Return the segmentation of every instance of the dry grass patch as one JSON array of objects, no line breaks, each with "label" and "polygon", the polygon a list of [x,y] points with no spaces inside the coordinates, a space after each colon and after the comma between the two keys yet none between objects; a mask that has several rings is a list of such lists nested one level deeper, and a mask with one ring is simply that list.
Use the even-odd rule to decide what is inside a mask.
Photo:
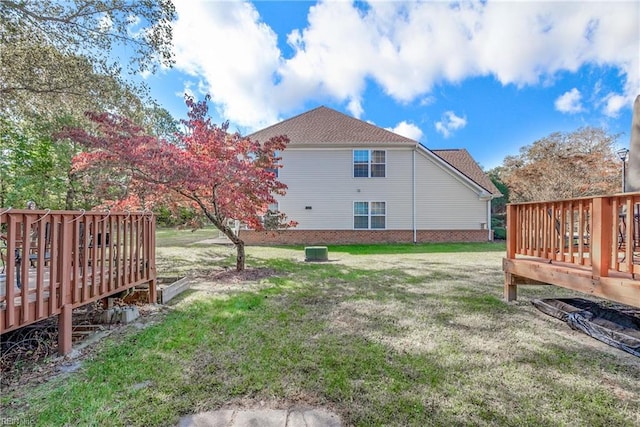
[{"label": "dry grass patch", "polygon": [[[117,342],[106,343],[103,352],[67,381],[2,398],[13,408],[23,408],[42,425],[82,422],[118,425],[174,425],[182,415],[228,407],[286,407],[302,403],[327,407],[340,415],[346,425],[368,426],[483,425],[636,425],[640,423],[640,360],[569,329],[564,323],[538,312],[530,303],[531,298],[572,295],[567,291],[551,287],[523,287],[518,303],[506,304],[502,300],[501,252],[415,253],[376,253],[365,255],[329,249],[329,263],[305,263],[302,248],[248,247],[248,263],[253,270],[244,279],[224,271],[223,265],[232,265],[230,248],[188,243],[185,236],[172,236],[178,246],[165,242],[157,249],[161,264],[169,268],[191,272],[196,282],[192,290],[181,296],[163,321]],[[150,384],[135,390],[135,384]]]}]

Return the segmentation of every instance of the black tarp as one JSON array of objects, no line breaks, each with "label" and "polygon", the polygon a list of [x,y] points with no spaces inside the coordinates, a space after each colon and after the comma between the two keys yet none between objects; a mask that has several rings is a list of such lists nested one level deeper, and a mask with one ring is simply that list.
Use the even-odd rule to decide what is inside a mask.
[{"label": "black tarp", "polygon": [[631,307],[618,304],[608,307],[603,304],[580,298],[565,298],[561,299],[537,299],[532,301],[533,305],[543,312],[566,322],[574,329],[579,330],[607,344],[640,357],[640,310]]}]

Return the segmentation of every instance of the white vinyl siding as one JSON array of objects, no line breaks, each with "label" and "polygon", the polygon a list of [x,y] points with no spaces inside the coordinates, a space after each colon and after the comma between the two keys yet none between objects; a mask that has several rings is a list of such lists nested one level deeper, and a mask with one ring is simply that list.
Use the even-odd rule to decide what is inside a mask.
[{"label": "white vinyl siding", "polygon": [[[280,210],[290,219],[298,222],[297,230],[354,230],[354,201],[386,201],[385,230],[409,230],[413,229],[412,158],[412,149],[407,147],[385,150],[386,179],[363,179],[353,177],[353,147],[340,148],[288,148],[281,153],[283,167],[279,172],[279,180],[288,186],[286,197],[278,197]],[[416,186],[416,229],[421,230],[478,230],[487,220],[487,202],[479,199],[479,189],[441,163],[431,157],[429,153],[420,149],[415,153]]]},{"label": "white vinyl siding", "polygon": [[353,202],[359,200],[385,201],[387,208],[393,205],[393,214],[387,212],[385,229],[411,229],[412,207],[411,182],[411,148],[386,149],[386,179],[365,179],[353,177],[353,149],[349,147],[320,149],[304,148],[287,149],[282,152],[282,161],[283,167],[280,171],[279,180],[288,186],[286,197],[278,197],[280,210],[290,219],[298,222],[297,230],[354,230]]},{"label": "white vinyl siding", "polygon": [[479,190],[470,186],[463,178],[444,168],[434,160],[422,154],[416,154],[416,197],[417,229],[448,230],[480,229],[482,223],[487,223],[487,201],[479,199]]}]

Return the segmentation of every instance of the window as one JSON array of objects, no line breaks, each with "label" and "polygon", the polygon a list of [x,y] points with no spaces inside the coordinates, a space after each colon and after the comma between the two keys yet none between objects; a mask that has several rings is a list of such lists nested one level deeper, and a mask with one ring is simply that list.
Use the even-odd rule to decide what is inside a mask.
[{"label": "window", "polygon": [[353,177],[386,177],[386,151],[382,150],[353,150]]},{"label": "window", "polygon": [[370,213],[371,220],[370,221],[370,228],[375,229],[384,229],[386,224],[386,209],[385,202],[371,202]]},{"label": "window", "polygon": [[272,230],[278,229],[280,223],[280,219],[279,204],[277,203],[269,204],[268,209],[262,217],[262,222],[265,229]]},{"label": "window", "polygon": [[369,229],[368,222],[368,215],[369,211],[368,206],[368,202],[354,202],[354,229]]},{"label": "window", "polygon": [[386,229],[386,202],[354,202],[354,229]]},{"label": "window", "polygon": [[386,173],[386,152],[379,150],[372,150],[371,153],[371,177],[385,177]]},{"label": "window", "polygon": [[[279,174],[279,167],[274,167],[276,168],[268,168],[267,171],[274,173],[275,177],[278,178]],[[280,152],[278,151],[274,151],[274,157],[276,158],[280,158]],[[280,160],[278,160],[275,162],[277,166],[278,165],[280,164]]]}]

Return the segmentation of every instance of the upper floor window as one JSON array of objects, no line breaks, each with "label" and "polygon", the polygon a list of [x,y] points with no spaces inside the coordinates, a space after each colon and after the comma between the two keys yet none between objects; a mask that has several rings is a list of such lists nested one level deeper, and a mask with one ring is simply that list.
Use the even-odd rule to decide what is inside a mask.
[{"label": "upper floor window", "polygon": [[[279,174],[279,167],[274,167],[276,168],[272,168],[266,169],[270,172],[274,173],[275,177],[278,178]],[[278,151],[274,151],[274,156],[275,158],[279,158],[280,156],[280,152]],[[276,166],[280,164],[280,160],[279,160],[275,162],[276,164]]]},{"label": "upper floor window", "polygon": [[386,177],[386,151],[382,150],[353,150],[353,177]]}]

